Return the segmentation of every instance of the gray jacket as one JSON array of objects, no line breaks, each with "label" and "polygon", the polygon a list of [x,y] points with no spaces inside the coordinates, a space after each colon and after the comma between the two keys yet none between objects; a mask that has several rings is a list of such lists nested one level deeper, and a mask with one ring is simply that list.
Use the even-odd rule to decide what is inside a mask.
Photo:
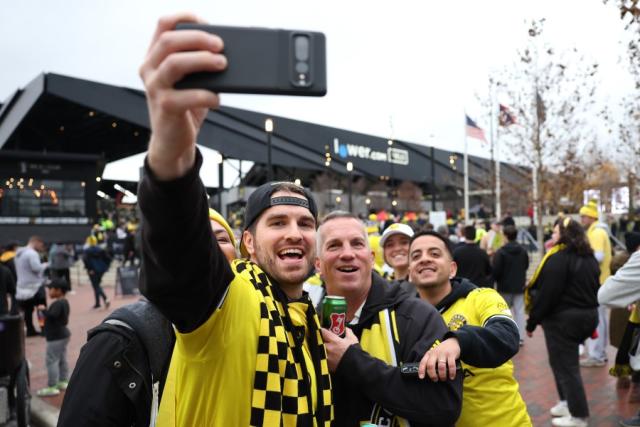
[{"label": "gray jacket", "polygon": [[71,267],[73,263],[73,256],[69,250],[64,246],[66,245],[53,244],[50,250],[49,254],[50,268],[58,270],[67,269]]},{"label": "gray jacket", "polygon": [[640,299],[640,249],[633,253],[625,264],[617,271],[615,275],[609,277],[599,289],[598,294],[598,303],[611,307],[626,307],[631,304]]}]

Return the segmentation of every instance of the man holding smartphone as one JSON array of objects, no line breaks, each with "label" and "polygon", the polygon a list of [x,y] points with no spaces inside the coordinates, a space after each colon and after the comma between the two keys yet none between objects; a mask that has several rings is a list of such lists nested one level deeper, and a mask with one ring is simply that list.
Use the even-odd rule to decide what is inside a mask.
[{"label": "man holding smartphone", "polygon": [[[142,254],[141,291],[176,326],[176,344],[171,363],[175,378],[175,417],[158,419],[158,425],[240,425],[330,426],[333,415],[329,372],[318,319],[308,298],[303,294],[302,286],[315,257],[316,205],[309,191],[290,183],[267,183],[255,190],[248,199],[241,250],[248,259],[235,260],[230,266],[210,233],[205,189],[197,174],[203,160],[195,145],[199,129],[209,109],[219,106],[218,94],[202,89],[177,90],[173,86],[186,74],[205,71],[214,72],[224,70],[228,62],[222,53],[223,41],[215,35],[195,30],[173,31],[178,22],[200,22],[193,15],[182,14],[161,19],[140,72],[146,88],[152,133],[138,196],[142,215]],[[186,248],[177,255],[174,248]]]}]

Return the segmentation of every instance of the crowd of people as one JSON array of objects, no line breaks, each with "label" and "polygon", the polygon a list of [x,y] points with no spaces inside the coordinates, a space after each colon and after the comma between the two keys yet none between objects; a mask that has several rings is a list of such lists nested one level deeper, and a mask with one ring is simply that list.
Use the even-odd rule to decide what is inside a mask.
[{"label": "crowd of people", "polygon": [[[43,262],[44,242],[35,236],[23,247],[9,244],[0,258],[0,280],[9,298],[0,298],[0,313],[22,311],[28,336],[46,335],[49,385],[38,393],[48,397],[66,389],[58,426],[93,425],[224,425],[345,426],[364,425],[479,426],[522,426],[533,425],[513,372],[513,357],[541,325],[559,402],[548,410],[553,426],[588,426],[589,409],[580,369],[606,366],[608,335],[606,306],[628,307],[640,298],[640,233],[625,233],[629,259],[611,272],[613,250],[608,228],[599,222],[597,205],[588,202],[575,217],[560,216],[554,224],[548,250],[528,281],[529,253],[518,241],[518,229],[511,215],[493,221],[437,227],[412,223],[366,221],[350,212],[334,211],[321,218],[311,192],[289,182],[267,182],[250,193],[239,235],[219,213],[209,208],[205,190],[198,174],[203,161],[194,141],[208,108],[218,107],[218,95],[200,89],[185,95],[173,87],[184,71],[225,69],[222,40],[213,34],[172,31],[177,22],[196,19],[183,14],[161,19],[140,72],[147,91],[152,133],[138,195],[142,232],[107,219],[88,236],[81,256],[95,295],[95,308],[110,306],[100,284],[114,253],[121,253],[124,262],[140,265],[142,300],[113,311],[91,331],[71,376],[66,358],[71,313],[64,295],[72,290],[69,270],[76,256],[65,244],[51,245],[47,262]],[[633,338],[640,330],[639,309],[633,308],[612,374],[623,378],[640,369],[640,350],[633,348]],[[339,335],[321,325],[322,301],[326,295],[344,297],[346,330]],[[33,324],[34,307],[44,318],[44,331],[38,331]],[[640,415],[622,425],[640,425]],[[580,361],[578,348],[584,344],[586,356]],[[194,52],[177,57],[175,50]]]}]

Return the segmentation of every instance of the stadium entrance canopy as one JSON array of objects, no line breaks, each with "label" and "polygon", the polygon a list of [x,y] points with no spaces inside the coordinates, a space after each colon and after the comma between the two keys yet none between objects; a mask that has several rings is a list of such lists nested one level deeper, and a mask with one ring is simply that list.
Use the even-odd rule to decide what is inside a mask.
[{"label": "stadium entrance canopy", "polygon": [[[267,139],[264,120],[273,119],[272,146],[272,162],[277,171],[276,178],[292,178],[323,172],[347,175],[347,162],[353,163],[353,175],[362,176],[375,181],[412,181],[423,189],[424,193],[440,197],[445,193],[459,196],[462,185],[462,154],[397,140],[389,139],[225,106],[209,113],[199,135],[198,144],[218,151],[224,158],[255,162],[254,170],[245,176],[243,185],[258,185],[266,179],[265,167]],[[46,72],[36,77],[25,88],[16,90],[0,107],[0,152],[41,153],[97,156],[96,169],[99,177],[107,163],[146,151],[150,130],[145,94],[141,91]],[[470,189],[479,194],[489,188],[491,165],[488,159],[470,156]],[[504,180],[524,185],[526,172],[523,168],[503,163],[502,174]]]}]

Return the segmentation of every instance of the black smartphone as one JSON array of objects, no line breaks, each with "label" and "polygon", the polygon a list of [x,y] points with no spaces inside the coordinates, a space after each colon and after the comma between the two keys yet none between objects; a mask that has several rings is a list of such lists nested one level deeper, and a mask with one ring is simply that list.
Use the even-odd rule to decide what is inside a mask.
[{"label": "black smartphone", "polygon": [[[407,363],[403,363],[400,367],[401,371],[401,375],[404,377],[418,377],[419,362],[411,362]],[[463,368],[459,360],[456,360],[456,372],[458,372]],[[446,370],[447,378],[449,374],[449,369],[447,364]]]},{"label": "black smartphone", "polygon": [[417,377],[418,373],[419,363],[415,363],[411,362],[412,363],[405,363],[400,366],[401,371],[401,375],[405,377]]},{"label": "black smartphone", "polygon": [[324,34],[319,32],[246,27],[215,26],[187,23],[177,24],[176,30],[197,29],[221,36],[224,42],[224,53],[228,61],[227,69],[221,72],[206,72],[190,74],[176,84],[175,88],[204,88],[215,92],[228,93],[271,94],[280,94],[306,96],[324,96],[327,90],[326,75],[326,43]]}]

